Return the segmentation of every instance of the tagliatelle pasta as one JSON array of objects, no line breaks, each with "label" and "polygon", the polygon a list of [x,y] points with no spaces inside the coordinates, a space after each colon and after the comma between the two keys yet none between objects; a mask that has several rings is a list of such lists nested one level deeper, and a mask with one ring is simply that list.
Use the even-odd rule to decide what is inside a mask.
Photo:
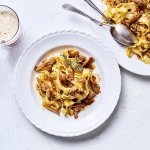
[{"label": "tagliatelle pasta", "polygon": [[125,25],[136,35],[137,41],[135,44],[136,45],[131,46],[126,49],[126,53],[129,58],[136,54],[138,58],[147,64],[150,64],[150,0],[104,0],[107,6],[105,13],[108,18],[110,18],[116,22],[114,23],[120,23]]},{"label": "tagliatelle pasta", "polygon": [[58,114],[63,114],[66,116],[73,116],[76,118],[78,117],[78,113],[82,110],[84,110],[87,105],[91,105],[94,101],[95,96],[99,93],[100,93],[100,86],[98,85],[99,79],[97,75],[93,74],[95,67],[93,63],[94,61],[93,57],[88,58],[80,54],[79,51],[71,49],[72,50],[66,50],[61,53],[60,56],[50,58],[45,60],[35,67],[35,71],[40,75],[37,78],[36,88],[42,98],[42,104],[44,108],[46,108],[51,111]]}]

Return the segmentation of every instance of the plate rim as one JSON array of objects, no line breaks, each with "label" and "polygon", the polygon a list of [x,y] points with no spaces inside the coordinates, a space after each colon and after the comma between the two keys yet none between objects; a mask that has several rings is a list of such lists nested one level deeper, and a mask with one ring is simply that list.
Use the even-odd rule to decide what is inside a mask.
[{"label": "plate rim", "polygon": [[[114,56],[111,51],[106,48],[104,44],[99,40],[95,38],[89,34],[83,32],[71,30],[60,30],[62,31],[58,31],[46,34],[43,36],[39,38],[32,43],[23,51],[18,60],[15,68],[14,75],[14,88],[15,98],[19,107],[21,111],[30,123],[34,125],[34,126],[42,131],[43,131],[52,135],[63,137],[72,137],[79,136],[85,134],[94,130],[103,124],[111,115],[115,109],[119,100],[120,95],[121,91],[121,84],[122,86],[121,77],[121,72],[118,64],[115,57]],[[64,33],[69,33],[73,34],[84,35],[89,38],[92,39],[103,46],[106,52],[112,59],[113,63],[116,67],[116,69],[118,73],[118,84],[119,90],[117,91],[114,99],[115,99],[110,108],[108,112],[107,110],[105,117],[101,119],[101,120],[100,124],[99,122],[96,123],[92,126],[86,129],[82,130],[78,132],[64,133],[66,132],[56,132],[52,130],[49,130],[45,128],[43,128],[38,124],[37,124],[35,119],[33,120],[30,119],[30,118],[22,108],[21,104],[19,99],[20,99],[16,92],[17,92],[16,79],[17,81],[16,77],[17,71],[22,59],[26,53],[28,53],[35,44],[41,40],[49,36],[52,36],[57,34],[61,34]]]}]

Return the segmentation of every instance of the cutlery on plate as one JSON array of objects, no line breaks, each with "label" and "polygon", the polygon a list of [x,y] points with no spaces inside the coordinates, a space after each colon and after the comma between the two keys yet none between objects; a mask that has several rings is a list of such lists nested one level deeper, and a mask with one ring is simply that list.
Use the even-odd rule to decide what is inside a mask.
[{"label": "cutlery on plate", "polygon": [[[113,38],[119,43],[123,45],[128,46],[134,45],[136,37],[135,39],[135,37],[132,31],[128,29],[125,25],[121,24],[110,24],[105,23],[101,22],[98,20],[88,15],[82,11],[73,6],[69,4],[64,4],[62,7],[66,10],[79,14],[89,19],[98,25],[101,26],[103,25],[111,27],[110,28],[110,32]],[[109,23],[110,23],[109,17],[108,19],[98,8],[97,8],[93,2],[89,0],[84,0],[91,6],[96,10],[105,18],[107,18],[108,21],[109,19]],[[91,2],[93,3],[90,3]]]}]

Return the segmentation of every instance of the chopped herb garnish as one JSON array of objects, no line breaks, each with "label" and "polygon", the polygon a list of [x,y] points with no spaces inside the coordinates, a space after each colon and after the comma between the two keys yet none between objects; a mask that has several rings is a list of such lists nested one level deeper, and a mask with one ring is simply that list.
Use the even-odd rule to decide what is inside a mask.
[{"label": "chopped herb garnish", "polygon": [[62,56],[65,60],[67,64],[71,66],[71,68],[76,68],[80,71],[83,71],[83,66],[79,63],[77,58],[74,58],[74,62],[77,64],[73,65],[73,63],[66,58],[68,57],[63,54],[59,55]]},{"label": "chopped herb garnish", "polygon": [[78,70],[83,71],[83,66],[79,63],[77,57],[76,60]]}]

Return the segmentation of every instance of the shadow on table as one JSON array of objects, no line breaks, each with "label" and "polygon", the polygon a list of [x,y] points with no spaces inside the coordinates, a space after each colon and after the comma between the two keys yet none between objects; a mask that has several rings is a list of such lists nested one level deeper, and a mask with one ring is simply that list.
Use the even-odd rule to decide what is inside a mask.
[{"label": "shadow on table", "polygon": [[[130,77],[135,79],[138,80],[142,80],[144,82],[150,82],[150,76],[144,76],[136,74],[133,73],[121,67],[120,68],[121,72],[124,74],[128,74],[129,77],[130,75]],[[123,76],[122,75],[122,77],[123,77]]]}]

